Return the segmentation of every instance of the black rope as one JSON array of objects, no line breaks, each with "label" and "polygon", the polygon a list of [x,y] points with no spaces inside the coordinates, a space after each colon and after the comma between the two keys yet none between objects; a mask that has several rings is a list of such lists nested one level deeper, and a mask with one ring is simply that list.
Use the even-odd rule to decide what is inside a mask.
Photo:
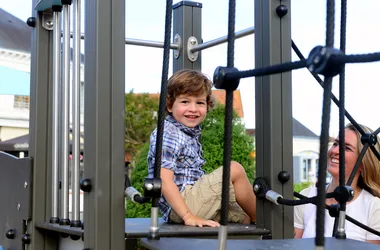
[{"label": "black rope", "polygon": [[[345,110],[345,115],[346,117],[350,122],[362,136],[366,133],[363,129],[348,112],[349,111]],[[305,58],[293,40],[292,41],[292,45],[291,45],[294,51],[301,60],[306,60]],[[316,74],[310,71],[309,71],[312,75],[317,81],[319,83],[321,87],[325,87],[322,79]],[[377,158],[380,160],[380,154],[376,149],[374,146],[370,145],[370,148]],[[340,102],[335,96],[332,92],[331,94],[331,98],[335,104],[339,107],[340,103]],[[380,128],[378,128],[378,130],[373,134],[377,135],[380,131]]]},{"label": "black rope", "polygon": [[[228,211],[229,201],[230,171],[231,159],[232,137],[232,124],[233,102],[233,90],[228,88],[226,90],[225,122],[224,123],[224,151],[223,168],[222,191],[221,219],[220,224],[225,226],[228,225]],[[236,0],[229,0],[228,31],[228,36],[227,63],[227,67],[232,68],[234,67],[234,52],[235,30],[235,22]]]},{"label": "black rope", "polygon": [[[380,131],[380,127],[374,132],[374,135],[378,136],[377,135]],[[379,158],[379,160],[380,160],[380,159]]]},{"label": "black rope", "polygon": [[[316,204],[317,200],[317,196],[313,196],[315,197],[306,197],[299,200],[292,200],[281,198],[278,199],[277,202],[278,203],[282,205],[293,206],[295,206],[307,204]],[[335,196],[335,194],[333,193],[327,193],[326,195],[326,199],[329,198],[334,198]]]},{"label": "black rope", "polygon": [[[160,178],[161,161],[162,147],[163,140],[164,124],[166,112],[166,105],[167,87],[168,77],[170,46],[171,29],[172,15],[172,0],[167,0],[166,3],[165,26],[164,48],[163,55],[163,62],[161,83],[161,87],[158,117],[157,131],[156,144],[155,161],[154,170],[154,178]],[[152,206],[157,208],[158,204],[158,198],[152,198]]]},{"label": "black rope", "polygon": [[293,62],[288,62],[280,64],[269,66],[264,67],[256,69],[227,73],[225,77],[226,80],[232,80],[245,78],[250,77],[266,76],[267,75],[281,73],[290,71],[306,67],[306,61],[307,60],[303,59],[302,60]]},{"label": "black rope", "polygon": [[[378,236],[380,236],[380,232],[375,230],[360,222],[354,219],[348,215],[346,215],[346,219],[355,225],[360,227],[369,232]],[[299,193],[295,192],[293,193],[296,198],[302,199],[306,199],[309,198]],[[325,209],[329,210],[329,211],[333,209],[331,206],[325,204]],[[315,203],[311,203],[314,204],[315,206]]]},{"label": "black rope", "polygon": [[343,64],[348,63],[360,63],[375,62],[380,60],[380,52],[376,52],[372,53],[365,54],[349,55],[332,55],[330,59],[333,63]]},{"label": "black rope", "polygon": [[[345,115],[347,118],[355,127],[359,132],[362,136],[365,133],[363,129],[360,126],[348,112],[349,111],[345,110]],[[292,45],[291,45],[293,49],[297,55],[301,60],[305,59],[305,58],[298,48],[293,40],[292,41]],[[324,87],[324,84],[322,79],[316,74],[310,71],[309,71],[312,75],[317,81],[319,83],[321,87]],[[331,97],[334,103],[339,107],[340,103],[340,102],[335,96],[332,92],[331,94]]]},{"label": "black rope", "polygon": [[[324,246],[324,222],[325,216],[324,207],[326,194],[325,193],[326,178],[327,160],[327,155],[329,135],[330,112],[331,106],[331,99],[330,97],[331,93],[332,77],[325,77],[325,81],[323,95],[322,122],[321,126],[320,145],[320,162],[321,164],[318,170],[318,180],[319,184],[317,188],[317,200],[316,223],[316,235],[315,242],[316,246]],[[334,43],[334,24],[335,2],[334,0],[327,0],[326,40],[326,47],[333,47]]]},{"label": "black rope", "polygon": [[348,186],[350,186],[359,168],[363,158],[369,146],[368,143],[366,143],[363,148],[359,155],[359,156],[352,171],[348,180],[346,184]]},{"label": "black rope", "polygon": [[[339,185],[343,187],[345,184],[345,65],[344,65],[339,75],[339,98],[340,102],[339,109]],[[341,13],[340,36],[340,49],[344,54],[346,51],[346,30],[347,8],[347,4],[346,0],[341,0]],[[336,236],[341,237],[346,232],[341,232],[337,235],[339,220],[344,220],[344,213],[335,218],[332,237]],[[346,207],[346,201],[341,200],[340,205],[340,211],[345,213]]]}]

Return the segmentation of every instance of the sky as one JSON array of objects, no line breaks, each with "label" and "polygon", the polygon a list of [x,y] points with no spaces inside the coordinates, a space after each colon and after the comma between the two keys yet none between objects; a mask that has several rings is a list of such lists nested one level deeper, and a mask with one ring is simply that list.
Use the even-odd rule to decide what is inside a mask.
[{"label": "sky", "polygon": [[[346,109],[357,122],[364,124],[375,130],[380,126],[380,117],[378,113],[380,86],[378,76],[380,63],[368,63],[364,64],[351,64],[346,66],[346,88],[345,92],[346,104]],[[380,7],[380,0],[362,0],[360,1],[348,1],[347,16],[347,54],[367,53],[380,51],[380,36],[378,30],[380,23],[380,16],[377,11]],[[325,26],[326,20],[325,1],[299,0],[292,0],[291,5],[292,38],[306,58],[315,45],[325,45]],[[143,92],[156,93],[160,91],[163,49],[126,45],[126,92],[132,89],[136,93]],[[126,0],[126,24],[125,37],[163,42],[164,32],[165,0]],[[322,89],[306,69],[302,69],[292,72],[292,87],[293,99],[292,108],[293,116],[316,134],[320,134],[322,106]],[[228,5],[228,0],[199,0],[202,4],[202,37],[205,42],[227,35]],[[240,70],[254,69],[254,34],[235,41],[235,66]],[[242,96],[246,128],[255,128],[255,107],[254,78],[240,80],[239,88]],[[220,45],[215,47],[202,51],[202,71],[211,78],[216,67],[226,65],[227,45]],[[236,23],[235,30],[239,31],[254,26],[254,0],[238,0],[236,7]],[[32,0],[0,0],[0,7],[14,15],[22,20],[26,20],[32,14]],[[330,130],[330,135],[335,137],[338,133],[338,108],[332,103]],[[339,47],[340,1],[336,1],[335,47]],[[335,77],[333,83],[333,94],[339,98],[339,78]],[[299,60],[293,52],[292,61]]]}]

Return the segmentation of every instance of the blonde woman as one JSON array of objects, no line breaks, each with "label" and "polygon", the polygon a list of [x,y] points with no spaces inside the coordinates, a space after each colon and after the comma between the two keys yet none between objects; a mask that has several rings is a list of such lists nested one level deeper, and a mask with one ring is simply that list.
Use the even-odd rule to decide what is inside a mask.
[{"label": "blonde woman", "polygon": [[[370,148],[368,148],[363,158],[359,168],[354,177],[351,186],[355,193],[354,198],[346,205],[346,214],[366,225],[380,232],[380,162]],[[295,238],[310,238],[315,237],[316,207],[313,203],[300,206],[296,206],[294,214]],[[361,135],[353,125],[350,124],[345,127],[345,174],[346,178],[345,182],[347,182],[363,147],[361,140]],[[326,193],[333,192],[335,188],[339,185],[339,140],[337,138],[329,150],[328,154],[327,171],[332,175],[332,181],[326,186]],[[380,244],[380,237],[368,232],[346,220],[345,228],[347,238],[379,244]],[[325,220],[325,237],[332,237],[332,232],[335,219],[331,217],[326,209]],[[309,197],[317,195],[317,187],[309,187],[300,193]],[[334,198],[326,199],[326,205],[336,204],[338,203]],[[379,153],[380,151],[379,136],[377,142],[374,146]],[[366,126],[360,125],[365,132],[374,132]]]}]

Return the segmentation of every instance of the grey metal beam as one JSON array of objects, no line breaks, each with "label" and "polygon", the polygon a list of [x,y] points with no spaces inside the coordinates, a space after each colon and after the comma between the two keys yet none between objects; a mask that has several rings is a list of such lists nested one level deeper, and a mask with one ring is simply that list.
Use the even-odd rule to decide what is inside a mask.
[{"label": "grey metal beam", "polygon": [[202,4],[196,2],[188,1],[183,1],[173,5],[173,40],[175,40],[175,35],[179,34],[181,38],[181,44],[179,56],[178,58],[173,57],[173,72],[183,69],[192,69],[201,70],[201,52],[198,52],[198,59],[194,61],[189,60],[187,55],[188,45],[188,41],[190,37],[194,37],[197,39],[198,43],[202,43],[201,32],[201,22],[202,24],[201,16]]},{"label": "grey metal beam", "polygon": [[[41,231],[37,230],[35,227],[36,222],[48,221],[50,216],[51,202],[51,151],[51,116],[52,90],[51,86],[52,78],[52,32],[45,30],[42,26],[42,14],[33,10],[33,15],[36,19],[36,24],[32,34],[31,67],[30,100],[29,151],[29,155],[33,160],[32,220],[28,225],[28,232],[32,237],[29,249],[38,250],[57,249],[57,243],[56,239],[49,237]],[[37,0],[33,0],[32,6],[36,6]]]},{"label": "grey metal beam", "polygon": [[[262,77],[257,77],[255,81],[256,109],[256,175],[266,178],[272,189],[287,198],[293,197],[293,184],[292,177],[287,183],[283,184],[278,180],[278,172],[285,170],[293,177],[292,156],[292,104],[291,81],[291,73],[284,73]],[[255,0],[255,68],[291,61],[290,9],[291,1],[279,1]],[[293,237],[293,207],[277,206],[267,201],[258,200],[257,205],[257,226],[271,230],[273,239],[289,238]],[[282,4],[288,7],[289,13],[281,18],[276,15],[276,8]]]},{"label": "grey metal beam", "polygon": [[124,125],[125,113],[124,108],[125,89],[124,85],[125,38],[125,0],[111,0],[107,1],[95,0],[85,0],[85,75],[84,152],[85,158],[84,177],[92,180],[92,190],[84,195],[84,247],[90,249],[104,249],[115,250],[124,249],[124,219],[125,215],[124,190]]}]

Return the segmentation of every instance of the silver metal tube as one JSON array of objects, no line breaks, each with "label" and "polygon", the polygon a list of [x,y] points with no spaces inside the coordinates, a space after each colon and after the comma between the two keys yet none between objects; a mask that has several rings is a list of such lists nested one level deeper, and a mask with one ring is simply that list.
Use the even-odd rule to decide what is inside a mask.
[{"label": "silver metal tube", "polygon": [[157,236],[158,236],[159,231],[158,222],[158,207],[152,207],[151,210],[151,225],[149,229],[149,231],[151,234],[153,238]]},{"label": "silver metal tube", "polygon": [[[227,36],[224,36],[213,40],[196,45],[189,50],[192,52],[192,53],[203,50],[207,48],[213,47],[221,44],[227,42]],[[236,32],[235,33],[235,39],[236,39],[247,36],[247,35],[254,34],[255,30],[254,26],[246,29]]]},{"label": "silver metal tube", "polygon": [[81,226],[80,219],[80,191],[79,184],[80,154],[80,65],[81,67],[80,56],[81,53],[80,48],[81,37],[80,28],[80,0],[75,0],[73,3],[73,49],[72,82],[72,151],[72,172],[71,170],[72,180],[71,184],[72,192],[72,217],[71,226],[79,227]]},{"label": "silver metal tube", "polygon": [[346,212],[344,211],[340,211],[339,214],[338,223],[338,227],[337,229],[339,233],[344,234],[345,232],[345,222]]},{"label": "silver metal tube", "polygon": [[63,71],[62,80],[62,158],[62,173],[61,180],[62,184],[61,191],[61,224],[65,225],[69,224],[69,181],[68,177],[69,173],[69,110],[70,66],[70,5],[63,5],[63,11],[62,15],[63,21],[63,56],[62,73]]},{"label": "silver metal tube", "polygon": [[55,11],[53,13],[53,20],[54,24],[53,33],[53,92],[52,106],[53,104],[52,113],[52,200],[51,223],[58,223],[58,216],[59,206],[58,202],[59,190],[59,158],[60,152],[59,141],[59,133],[58,128],[59,124],[59,97],[61,84],[60,79],[61,81],[61,62],[60,64],[61,57],[60,48],[61,42],[61,38],[60,34],[61,24],[60,20],[61,16],[61,12]]},{"label": "silver metal tube", "polygon": [[[149,47],[162,48],[164,47],[164,43],[162,42],[146,40],[130,38],[125,38],[125,44],[132,45],[142,46]],[[174,43],[171,43],[170,45],[170,49],[174,49],[175,50],[179,49],[179,45]],[[80,38],[83,39],[84,39],[84,34],[80,34]],[[71,33],[70,37],[73,38],[73,33]]]},{"label": "silver metal tube", "polygon": [[222,225],[219,227],[218,238],[218,250],[226,250],[227,239],[227,235],[228,229],[226,225]]},{"label": "silver metal tube", "polygon": [[[164,43],[162,42],[153,41],[137,39],[127,38],[125,40],[125,44],[132,45],[144,46],[149,47],[163,48],[164,47]],[[176,44],[170,44],[170,49],[174,49],[176,50],[180,47]]]},{"label": "silver metal tube", "polygon": [[277,205],[279,205],[278,200],[279,198],[283,198],[283,196],[272,190],[269,190],[265,195],[267,200],[268,200],[276,204]]}]

